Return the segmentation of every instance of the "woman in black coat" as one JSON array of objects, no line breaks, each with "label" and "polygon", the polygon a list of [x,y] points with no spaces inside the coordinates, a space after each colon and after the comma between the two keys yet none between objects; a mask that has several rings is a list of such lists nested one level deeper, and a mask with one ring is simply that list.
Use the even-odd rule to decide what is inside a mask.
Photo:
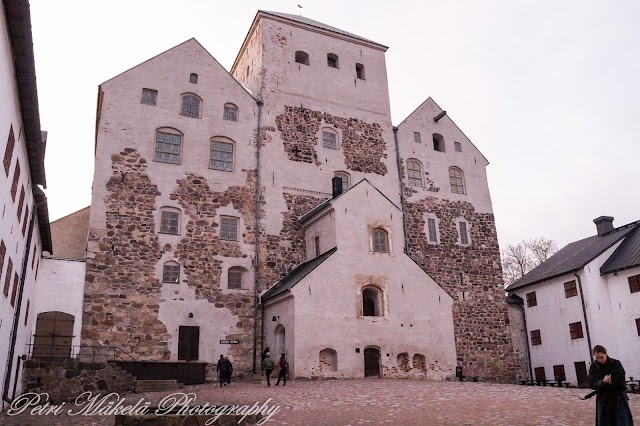
[{"label": "woman in black coat", "polygon": [[606,350],[602,345],[596,345],[593,350],[596,361],[591,364],[588,377],[591,387],[597,391],[596,398],[596,426],[634,426],[626,392],[625,371],[620,361],[608,357]]}]

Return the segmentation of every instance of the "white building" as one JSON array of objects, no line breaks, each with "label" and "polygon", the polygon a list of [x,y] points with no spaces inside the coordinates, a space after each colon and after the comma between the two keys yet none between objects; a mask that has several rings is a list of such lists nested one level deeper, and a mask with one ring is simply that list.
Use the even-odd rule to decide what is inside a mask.
[{"label": "white building", "polygon": [[523,301],[530,356],[531,373],[534,380],[555,380],[559,378],[574,384],[583,385],[592,359],[591,350],[597,344],[604,345],[610,356],[621,361],[628,377],[640,378],[640,261],[640,220],[617,228],[613,228],[613,218],[603,216],[594,220],[597,226],[597,235],[571,243],[507,288],[508,294],[519,297]]},{"label": "white building", "polygon": [[2,382],[2,408],[21,391],[20,374],[23,356],[28,353],[32,326],[34,321],[35,287],[42,251],[52,252],[46,197],[38,185],[46,187],[44,160],[46,136],[40,129],[39,113],[29,7],[28,1],[3,2],[0,6],[0,153],[3,157],[3,166],[0,170],[0,206],[2,210],[0,220],[0,310],[0,378]]}]

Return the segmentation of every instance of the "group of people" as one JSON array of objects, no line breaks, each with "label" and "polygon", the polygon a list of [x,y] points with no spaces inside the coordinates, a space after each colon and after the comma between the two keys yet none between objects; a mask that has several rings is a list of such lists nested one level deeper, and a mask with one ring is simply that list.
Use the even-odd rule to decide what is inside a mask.
[{"label": "group of people", "polygon": [[218,360],[217,367],[217,371],[219,375],[219,379],[220,387],[231,385],[230,384],[233,367],[231,362],[228,357],[224,357],[223,355],[220,355],[220,359]]},{"label": "group of people", "polygon": [[[262,367],[265,371],[266,376],[267,380],[267,384],[270,388],[270,376],[275,368],[275,363],[271,356],[269,347],[266,347],[262,354]],[[277,380],[276,385],[279,385],[281,378],[283,381],[283,386],[286,386],[286,382],[289,370],[289,365],[286,359],[284,354],[282,354],[279,363],[280,371]]]}]

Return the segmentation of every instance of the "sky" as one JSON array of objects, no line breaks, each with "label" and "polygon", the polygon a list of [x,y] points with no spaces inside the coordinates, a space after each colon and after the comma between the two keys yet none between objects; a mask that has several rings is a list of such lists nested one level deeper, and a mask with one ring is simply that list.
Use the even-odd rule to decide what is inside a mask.
[{"label": "sky", "polygon": [[488,178],[501,248],[535,236],[555,240],[559,247],[597,233],[592,219],[603,215],[615,217],[614,227],[640,220],[640,26],[640,2],[636,0],[597,1],[587,0],[458,0],[386,1],[374,0],[218,1],[112,0],[105,2],[78,0],[30,0],[42,130],[49,131],[45,163],[50,220],[55,220],[90,205],[98,85],[130,68],[190,38],[194,37],[229,71],[258,9],[297,14],[389,46],[386,57],[393,125],[397,125],[430,95],[489,160]]}]

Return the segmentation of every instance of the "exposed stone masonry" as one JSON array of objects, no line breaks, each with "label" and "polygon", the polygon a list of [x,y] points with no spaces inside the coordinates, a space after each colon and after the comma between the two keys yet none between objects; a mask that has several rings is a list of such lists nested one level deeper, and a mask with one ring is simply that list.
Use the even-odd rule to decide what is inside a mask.
[{"label": "exposed stone masonry", "polygon": [[281,134],[285,150],[290,160],[311,163],[319,165],[316,148],[319,143],[319,133],[323,125],[333,126],[340,131],[339,142],[341,150],[345,157],[345,164],[349,170],[384,175],[388,172],[386,166],[381,160],[386,157],[386,144],[382,137],[382,129],[378,123],[369,124],[354,118],[345,118],[334,116],[330,114],[299,107],[285,106],[284,114],[277,116],[276,121],[277,127]]}]

